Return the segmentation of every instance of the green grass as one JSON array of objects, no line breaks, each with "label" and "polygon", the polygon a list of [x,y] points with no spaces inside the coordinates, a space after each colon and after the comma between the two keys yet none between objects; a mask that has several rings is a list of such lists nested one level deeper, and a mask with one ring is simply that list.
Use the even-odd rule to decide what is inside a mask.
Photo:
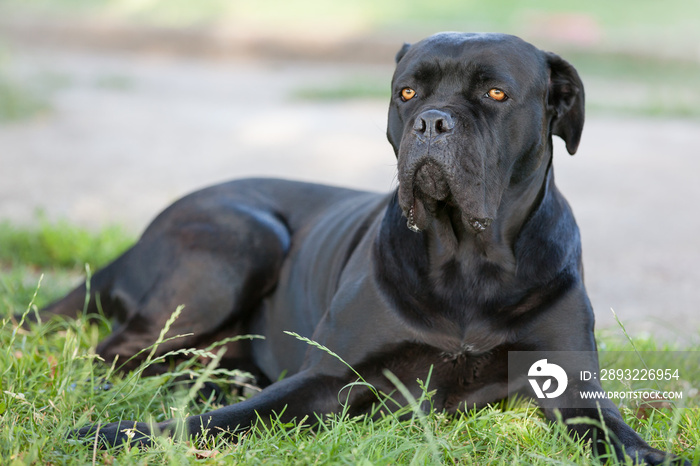
[{"label": "green grass", "polygon": [[96,232],[72,225],[66,221],[50,222],[39,214],[39,226],[35,228],[17,227],[6,221],[0,222],[0,244],[4,245],[0,251],[0,263],[5,263],[11,266],[21,264],[42,267],[54,266],[64,268],[82,267],[86,262],[97,267],[101,266],[131,245],[134,240],[126,234],[123,228],[114,225],[106,227]]},{"label": "green grass", "polygon": [[15,226],[6,221],[0,222],[0,310],[4,309],[17,311],[29,303],[42,272],[52,278],[46,281],[36,303],[42,305],[64,293],[82,276],[86,265],[95,270],[104,265],[132,244],[134,239],[119,226],[108,226],[97,232],[90,231],[70,224],[65,221],[52,223],[39,215],[37,227],[31,228]]},{"label": "green grass", "polygon": [[49,72],[44,72],[29,78],[16,76],[11,72],[13,56],[10,49],[0,40],[0,123],[16,122],[29,119],[48,114],[51,110],[50,98],[51,94],[70,85],[70,81],[65,75]]},{"label": "green grass", "polygon": [[0,69],[0,122],[8,122],[26,119],[45,112],[49,109],[49,104],[45,97],[34,90],[19,82],[11,78]]},{"label": "green grass", "polygon": [[[192,353],[192,359],[157,377],[139,378],[141,369],[126,375],[117,374],[112,367],[100,362],[94,353],[97,342],[110,331],[110,322],[78,320],[43,322],[26,331],[10,316],[32,312],[39,305],[67,290],[66,277],[74,280],[82,268],[81,263],[102,247],[109,251],[92,264],[97,268],[133,240],[117,230],[89,233],[65,223],[51,224],[45,222],[36,230],[19,229],[3,223],[0,244],[10,238],[13,254],[1,247],[0,328],[0,462],[7,465],[40,464],[294,464],[600,464],[585,447],[566,435],[564,425],[547,423],[535,407],[524,401],[511,401],[454,416],[432,412],[424,416],[408,406],[403,412],[411,419],[402,421],[389,414],[374,422],[365,417],[350,419],[344,416],[331,416],[317,429],[277,422],[251,430],[236,443],[221,437],[197,444],[160,438],[150,450],[126,449],[97,450],[65,438],[64,434],[87,423],[119,419],[160,420],[208,411],[218,406],[213,401],[199,400],[188,387],[180,387],[174,377],[189,373],[194,381],[213,381],[226,389],[233,388],[229,372],[202,365],[202,351]],[[699,437],[700,409],[656,410],[646,419],[638,419],[629,407],[622,407],[623,416],[652,446],[672,450],[700,462]],[[700,347],[661,346],[652,339],[635,339],[638,350],[700,350]],[[631,349],[629,341],[606,335],[602,345],[611,350]],[[69,260],[54,249],[73,248],[74,259]],[[39,271],[46,271],[39,288]],[[107,381],[113,386],[108,390],[101,390]],[[216,359],[216,348],[206,353]]]},{"label": "green grass", "polygon": [[38,114],[45,112],[49,109],[49,104],[43,93],[19,79],[11,75],[8,70],[8,65],[10,53],[7,47],[0,40],[0,123],[5,123],[30,118]]}]

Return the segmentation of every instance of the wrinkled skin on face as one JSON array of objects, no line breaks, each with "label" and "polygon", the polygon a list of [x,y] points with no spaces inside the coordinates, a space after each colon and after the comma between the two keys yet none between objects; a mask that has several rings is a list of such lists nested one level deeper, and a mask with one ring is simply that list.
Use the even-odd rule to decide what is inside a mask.
[{"label": "wrinkled skin on face", "polygon": [[392,94],[387,135],[398,157],[399,203],[413,230],[426,230],[437,215],[448,215],[452,223],[460,222],[467,230],[479,235],[498,219],[505,191],[526,183],[551,157],[550,134],[556,134],[564,138],[571,155],[576,151],[583,124],[583,88],[574,69],[556,55],[544,52],[513,36],[445,33],[431,37],[411,46],[407,45],[397,54],[397,66],[392,82]]}]

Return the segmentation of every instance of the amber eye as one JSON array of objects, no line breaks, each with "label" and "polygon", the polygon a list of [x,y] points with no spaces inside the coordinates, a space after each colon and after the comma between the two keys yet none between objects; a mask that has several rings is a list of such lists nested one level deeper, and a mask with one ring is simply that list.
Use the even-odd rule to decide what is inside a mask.
[{"label": "amber eye", "polygon": [[488,91],[487,95],[494,100],[498,101],[502,101],[506,100],[507,97],[505,93],[501,90],[496,88],[493,88]]},{"label": "amber eye", "polygon": [[401,98],[403,101],[407,101],[412,99],[416,94],[415,90],[407,87],[401,90]]}]

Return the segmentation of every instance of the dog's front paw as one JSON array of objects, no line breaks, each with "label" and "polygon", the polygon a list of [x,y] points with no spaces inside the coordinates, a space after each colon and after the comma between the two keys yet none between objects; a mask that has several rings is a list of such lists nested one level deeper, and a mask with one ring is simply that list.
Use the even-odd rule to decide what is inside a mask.
[{"label": "dog's front paw", "polygon": [[69,438],[75,439],[89,444],[95,442],[99,448],[106,448],[125,445],[144,447],[150,446],[153,442],[153,435],[158,433],[153,430],[152,425],[143,422],[127,421],[119,421],[106,424],[97,424],[89,426],[73,431],[69,434]]}]

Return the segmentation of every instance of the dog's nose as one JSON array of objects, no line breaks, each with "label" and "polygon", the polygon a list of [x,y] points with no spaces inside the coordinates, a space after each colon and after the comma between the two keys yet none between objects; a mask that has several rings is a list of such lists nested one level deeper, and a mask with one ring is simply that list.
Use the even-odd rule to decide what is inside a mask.
[{"label": "dog's nose", "polygon": [[415,132],[422,135],[435,136],[451,132],[454,127],[454,120],[448,113],[438,110],[433,109],[422,112],[416,118],[413,127]]}]

